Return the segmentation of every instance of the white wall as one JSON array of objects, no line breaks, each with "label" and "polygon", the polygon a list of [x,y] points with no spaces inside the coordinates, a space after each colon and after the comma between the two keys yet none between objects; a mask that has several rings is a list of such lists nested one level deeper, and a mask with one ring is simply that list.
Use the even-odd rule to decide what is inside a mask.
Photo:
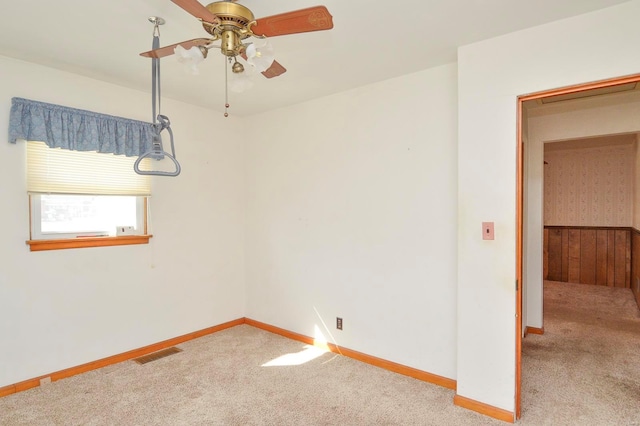
[{"label": "white wall", "polygon": [[[247,220],[247,314],[251,318],[310,336],[318,336],[345,347],[450,378],[456,378],[456,65],[451,64],[253,117],[247,152],[248,213]],[[344,318],[344,331],[336,331],[335,322],[337,316]]]},{"label": "white wall", "polygon": [[526,232],[527,232],[525,251],[526,264],[524,281],[527,289],[527,320],[525,324],[532,327],[543,328],[543,226],[544,218],[543,207],[544,143],[597,136],[622,134],[640,131],[640,123],[637,118],[640,114],[640,98],[635,94],[622,93],[601,98],[596,97],[564,102],[531,109],[528,119],[529,142],[526,147],[527,151],[527,179],[528,183]]},{"label": "white wall", "polygon": [[[515,315],[516,181],[516,107],[518,95],[640,72],[640,56],[631,54],[640,40],[640,30],[636,17],[640,12],[640,1],[633,1],[617,6],[459,48],[458,60],[459,119],[458,175],[459,192],[458,273],[458,394],[507,410],[514,410],[515,366]],[[496,241],[482,241],[480,229],[482,221],[496,221]]]},{"label": "white wall", "polygon": [[[170,117],[176,138],[176,153],[183,166],[183,173],[177,178],[154,178],[150,221],[153,237],[148,245],[30,252],[25,242],[29,237],[28,208],[25,177],[25,144],[0,143],[0,222],[3,228],[0,246],[0,387],[147,345],[244,316],[244,176],[242,143],[224,137],[232,135],[237,121],[203,109],[164,99],[162,112]],[[36,65],[0,57],[0,129],[7,129],[11,97],[22,97],[136,119],[149,121],[151,116],[150,94],[131,90]]]}]

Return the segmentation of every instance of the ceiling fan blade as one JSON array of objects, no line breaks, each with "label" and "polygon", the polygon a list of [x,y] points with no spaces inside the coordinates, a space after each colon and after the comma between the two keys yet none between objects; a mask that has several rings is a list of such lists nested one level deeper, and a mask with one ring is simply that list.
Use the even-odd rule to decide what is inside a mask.
[{"label": "ceiling fan blade", "polygon": [[195,0],[170,0],[174,3],[190,14],[199,19],[206,22],[213,23],[219,23],[218,18],[212,13],[203,5],[199,1]]},{"label": "ceiling fan blade", "polygon": [[173,55],[175,47],[179,45],[185,49],[189,49],[194,46],[205,45],[211,43],[211,39],[201,38],[197,38],[199,39],[194,39],[177,43],[172,45],[162,47],[158,49],[153,50],[141,53],[140,52],[140,56],[151,58],[159,58],[171,55]]},{"label": "ceiling fan blade", "polygon": [[255,35],[268,37],[299,33],[323,30],[327,30],[333,28],[332,17],[325,6],[317,6],[258,19],[256,23],[251,29]]},{"label": "ceiling fan blade", "polygon": [[[261,73],[267,78],[273,78],[278,76],[282,74],[287,71],[281,64],[274,60],[270,67]],[[249,59],[244,51],[239,55],[246,61]]]},{"label": "ceiling fan blade", "polygon": [[281,64],[274,60],[272,64],[268,69],[261,73],[267,78],[273,78],[278,76],[286,72],[286,70]]}]

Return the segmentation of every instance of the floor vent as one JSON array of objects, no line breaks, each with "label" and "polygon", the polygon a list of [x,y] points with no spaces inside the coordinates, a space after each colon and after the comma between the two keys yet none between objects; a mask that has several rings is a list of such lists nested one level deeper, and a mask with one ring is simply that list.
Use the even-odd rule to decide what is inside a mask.
[{"label": "floor vent", "polygon": [[181,352],[182,350],[176,347],[173,347],[159,351],[143,356],[142,356],[133,360],[139,364],[145,364],[165,357]]}]

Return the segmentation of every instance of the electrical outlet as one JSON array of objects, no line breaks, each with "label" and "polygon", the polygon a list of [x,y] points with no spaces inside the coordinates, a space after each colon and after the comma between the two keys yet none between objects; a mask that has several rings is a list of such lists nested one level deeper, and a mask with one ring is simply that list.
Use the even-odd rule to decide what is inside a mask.
[{"label": "electrical outlet", "polygon": [[135,227],[131,226],[118,226],[116,229],[116,235],[119,236],[130,235],[134,235],[135,233]]},{"label": "electrical outlet", "polygon": [[337,317],[336,320],[336,328],[340,330],[344,329],[343,328],[343,319],[339,317]]}]

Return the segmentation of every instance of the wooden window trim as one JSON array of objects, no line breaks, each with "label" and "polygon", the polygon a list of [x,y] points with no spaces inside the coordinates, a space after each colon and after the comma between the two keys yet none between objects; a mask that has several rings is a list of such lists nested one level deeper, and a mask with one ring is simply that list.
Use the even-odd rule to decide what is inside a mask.
[{"label": "wooden window trim", "polygon": [[[153,235],[147,234],[148,230],[148,196],[145,196],[143,202],[144,216],[143,221],[144,231],[144,235],[132,235],[109,237],[82,237],[67,239],[31,240],[32,224],[30,227],[30,239],[25,242],[30,246],[30,251],[42,251],[66,249],[100,247],[144,244],[148,244]],[[31,197],[29,197],[29,218],[31,223]]]},{"label": "wooden window trim", "polygon": [[144,244],[148,244],[153,235],[126,235],[128,236],[105,237],[93,237],[66,239],[50,240],[27,240],[26,242],[30,247],[30,251],[40,251],[66,249],[97,247],[114,246]]}]

